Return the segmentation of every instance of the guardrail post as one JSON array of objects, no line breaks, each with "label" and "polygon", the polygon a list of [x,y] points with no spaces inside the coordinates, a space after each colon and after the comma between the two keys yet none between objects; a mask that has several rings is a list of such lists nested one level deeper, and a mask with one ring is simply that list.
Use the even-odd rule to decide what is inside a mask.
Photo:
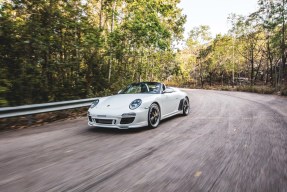
[{"label": "guardrail post", "polygon": [[27,119],[28,117],[28,124],[29,126],[33,124],[35,120],[36,119],[32,116],[34,115],[28,115]]}]

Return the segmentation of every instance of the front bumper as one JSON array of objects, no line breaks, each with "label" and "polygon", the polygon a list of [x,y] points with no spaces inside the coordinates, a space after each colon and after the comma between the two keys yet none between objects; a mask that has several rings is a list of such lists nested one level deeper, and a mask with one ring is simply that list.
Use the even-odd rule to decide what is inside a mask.
[{"label": "front bumper", "polygon": [[91,126],[107,128],[112,128],[125,129],[143,127],[148,125],[147,116],[148,118],[148,109],[136,109],[138,110],[131,111],[127,111],[127,113],[118,114],[112,113],[110,114],[112,115],[106,115],[100,112],[95,112],[91,113],[91,111],[88,115],[88,125]]}]

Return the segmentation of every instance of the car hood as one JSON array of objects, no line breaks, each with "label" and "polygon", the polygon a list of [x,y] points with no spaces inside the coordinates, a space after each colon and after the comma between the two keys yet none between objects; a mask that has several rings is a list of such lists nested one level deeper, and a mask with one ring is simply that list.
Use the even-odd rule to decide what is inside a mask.
[{"label": "car hood", "polygon": [[156,94],[117,94],[119,95],[115,95],[107,97],[101,98],[98,105],[94,108],[99,109],[125,109],[129,108],[130,103],[136,99],[141,99],[143,103],[146,100],[153,99],[151,98],[156,97]]}]

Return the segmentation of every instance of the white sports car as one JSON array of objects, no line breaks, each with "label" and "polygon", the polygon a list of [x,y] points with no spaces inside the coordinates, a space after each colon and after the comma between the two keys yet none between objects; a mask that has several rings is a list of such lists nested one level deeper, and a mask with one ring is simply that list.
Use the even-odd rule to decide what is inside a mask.
[{"label": "white sports car", "polygon": [[129,85],[123,90],[119,91],[117,95],[110,96],[97,99],[93,102],[88,111],[88,125],[97,127],[116,128],[122,129],[133,128],[148,126],[155,129],[159,124],[161,120],[177,114],[189,115],[189,99],[186,93],[181,91],[177,88],[167,87],[162,83],[154,82],[141,82],[139,83],[134,83]]}]

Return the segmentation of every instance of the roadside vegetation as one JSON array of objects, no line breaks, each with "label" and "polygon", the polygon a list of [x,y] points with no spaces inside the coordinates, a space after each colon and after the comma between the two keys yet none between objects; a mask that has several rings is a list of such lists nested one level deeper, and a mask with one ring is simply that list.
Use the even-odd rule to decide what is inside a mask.
[{"label": "roadside vegetation", "polygon": [[261,93],[280,93],[287,96],[286,37],[286,20],[287,12],[285,0],[258,0],[259,9],[255,12],[246,16],[231,14],[228,19],[231,27],[228,34],[211,37],[209,27],[202,25],[191,30],[183,48],[176,48],[175,44],[183,39],[184,25],[186,18],[177,6],[180,0],[72,0],[68,1],[56,0],[20,0],[5,0],[0,2],[0,106],[11,106],[86,98],[111,94],[115,93],[125,85],[132,82],[141,81],[163,81],[170,85],[194,88],[210,88],[215,89],[249,91]]},{"label": "roadside vegetation", "polygon": [[209,26],[199,26],[192,29],[187,40],[185,49],[178,52],[177,57],[180,64],[180,75],[175,76],[166,82],[170,84],[177,84],[174,82],[179,82],[180,86],[188,85],[194,88],[208,88],[226,90],[234,90],[261,93],[278,93],[282,95],[286,95],[287,86],[286,47],[286,30],[287,6],[285,0],[258,0],[258,11],[246,16],[230,14],[228,21],[231,27],[229,32],[224,35],[219,34],[214,38],[211,37]]},{"label": "roadside vegetation", "polygon": [[81,107],[83,108],[70,109],[45,113],[36,114],[18,117],[6,118],[1,118],[0,121],[0,133],[3,131],[17,130],[26,128],[39,126],[53,122],[58,121],[69,119],[71,120],[74,119],[81,117],[86,118],[87,114],[88,107]]}]

